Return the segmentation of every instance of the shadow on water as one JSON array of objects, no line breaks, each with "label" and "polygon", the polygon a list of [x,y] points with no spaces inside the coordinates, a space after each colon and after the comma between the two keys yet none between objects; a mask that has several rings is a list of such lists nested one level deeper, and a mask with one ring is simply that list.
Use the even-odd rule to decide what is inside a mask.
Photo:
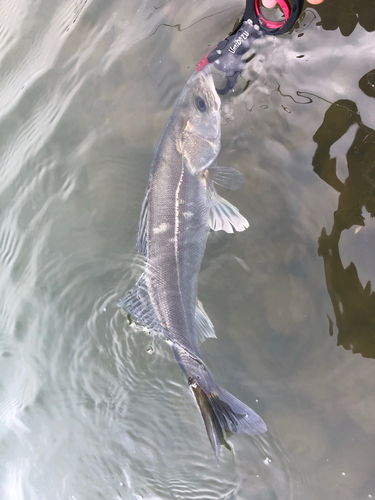
[{"label": "shadow on water", "polygon": [[[356,266],[352,261],[345,269],[340,255],[339,244],[342,233],[355,225],[359,226],[356,232],[365,225],[364,208],[373,218],[375,214],[375,131],[363,124],[355,103],[349,100],[338,100],[330,106],[326,113],[322,124],[312,139],[318,144],[313,160],[314,171],[323,180],[340,194],[337,209],[334,213],[334,223],[330,234],[323,228],[319,241],[319,255],[323,257],[327,288],[331,299],[338,331],[337,345],[369,358],[375,358],[375,292],[371,291],[371,281],[364,286],[360,281]],[[353,141],[346,154],[348,175],[343,183],[337,175],[337,160],[329,156],[332,145],[346,134],[354,124],[358,127]],[[366,95],[375,97],[374,79],[375,69],[360,79],[359,86]],[[333,321],[329,317],[331,337],[333,334]]]},{"label": "shadow on water", "polygon": [[375,30],[375,5],[372,1],[354,0],[347,2],[340,2],[340,6],[335,0],[326,0],[320,5],[314,7],[322,18],[320,24],[324,30],[330,31],[339,28],[342,36],[350,36],[358,24],[366,30],[366,31],[371,32]]}]

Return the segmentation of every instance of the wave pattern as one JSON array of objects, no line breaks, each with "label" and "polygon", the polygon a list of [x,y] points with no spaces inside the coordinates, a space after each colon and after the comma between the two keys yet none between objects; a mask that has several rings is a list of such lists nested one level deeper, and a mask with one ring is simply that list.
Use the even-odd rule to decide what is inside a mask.
[{"label": "wave pattern", "polygon": [[[313,263],[314,229],[321,217],[302,207],[302,195],[300,166],[310,161],[304,152],[286,174],[276,168],[262,169],[260,165],[292,162],[297,146],[292,137],[267,139],[263,148],[254,143],[272,131],[274,120],[265,109],[284,106],[277,116],[301,138],[303,127],[291,124],[290,117],[299,116],[314,100],[298,101],[291,77],[287,86],[279,70],[257,56],[247,76],[255,81],[251,92],[238,95],[223,106],[224,151],[237,154],[235,161],[250,179],[250,191],[236,200],[253,213],[252,233],[228,239],[219,234],[211,236],[200,279],[200,298],[206,302],[220,338],[202,347],[218,381],[253,407],[252,392],[267,398],[270,433],[258,439],[232,438],[217,467],[199,414],[166,340],[152,337],[146,329],[131,322],[117,304],[142,273],[143,259],[135,250],[136,229],[153,150],[184,81],[208,47],[230,30],[243,7],[233,0],[215,2],[193,0],[191,8],[180,0],[154,2],[131,0],[3,0],[0,4],[0,127],[0,466],[0,497],[6,500],[139,500],[143,498],[154,500],[243,500],[265,498],[296,499],[311,494],[308,467],[316,465],[328,448],[315,420],[311,440],[322,444],[314,448],[302,432],[298,440],[305,455],[297,468],[288,424],[295,416],[292,410],[272,420],[272,402],[280,395],[298,400],[305,386],[278,385],[280,347],[288,343],[279,338],[280,313],[269,311],[268,298],[279,299],[265,290],[271,279],[282,284],[283,298],[291,287],[305,309],[296,318],[318,317],[317,304],[310,306],[300,273],[289,280],[279,262],[301,261]],[[279,53],[279,66],[288,67],[287,60],[297,54],[301,40],[295,33],[287,40],[265,43],[262,50],[270,59]],[[321,400],[333,401],[341,370],[331,381],[331,392]],[[336,208],[336,199],[330,198],[320,208],[326,216]],[[345,92],[345,86],[329,89],[330,99]],[[286,330],[300,329],[282,316]],[[293,74],[299,73],[296,62],[289,65]],[[325,55],[325,42],[314,41]],[[313,107],[314,127],[320,114]],[[312,263],[312,282],[319,275]],[[302,429],[305,413],[301,412],[298,422]],[[361,42],[369,50],[370,42],[362,36]],[[284,422],[286,439],[277,422]],[[248,334],[250,321],[257,333]],[[294,243],[285,242],[285,230]],[[258,206],[250,200],[262,198]],[[278,223],[269,225],[267,216]],[[285,217],[284,227],[277,217]]]},{"label": "wave pattern", "polygon": [[[119,131],[113,127],[113,107],[121,106],[122,90],[127,81],[116,83],[116,74],[130,48],[152,34],[168,13],[168,5],[155,9],[147,1],[139,5],[135,2],[61,1],[52,4],[43,0],[37,4],[24,1],[2,2],[0,13],[7,22],[0,34],[0,56],[3,72],[0,88],[0,116],[3,140],[0,145],[0,348],[1,359],[0,430],[4,453],[1,458],[0,489],[2,498],[19,500],[47,498],[51,499],[154,498],[223,498],[237,486],[234,467],[226,480],[216,480],[204,488],[199,480],[192,486],[191,477],[195,466],[205,477],[217,468],[214,461],[206,462],[201,455],[202,444],[210,455],[202,426],[182,376],[175,364],[168,344],[163,339],[154,339],[140,326],[128,324],[127,317],[116,305],[142,271],[142,260],[134,251],[136,225],[150,158],[131,144],[120,145]],[[178,92],[181,78],[171,81],[163,75],[161,90],[167,93],[164,108],[169,108]],[[143,178],[138,181],[134,174],[134,158],[143,163]],[[114,96],[108,94],[113,83],[121,90]],[[180,451],[189,452],[189,467]],[[153,146],[146,141],[142,149],[150,152]],[[134,180],[140,185],[134,194]]]}]

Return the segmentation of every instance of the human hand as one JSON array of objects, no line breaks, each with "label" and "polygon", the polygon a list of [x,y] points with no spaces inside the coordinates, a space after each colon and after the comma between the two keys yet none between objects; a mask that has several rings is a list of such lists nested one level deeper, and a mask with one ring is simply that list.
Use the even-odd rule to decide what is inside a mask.
[{"label": "human hand", "polygon": [[[276,6],[277,2],[276,0],[261,0],[264,7],[267,8],[272,8]],[[315,5],[322,3],[325,0],[308,0],[308,3]]]}]

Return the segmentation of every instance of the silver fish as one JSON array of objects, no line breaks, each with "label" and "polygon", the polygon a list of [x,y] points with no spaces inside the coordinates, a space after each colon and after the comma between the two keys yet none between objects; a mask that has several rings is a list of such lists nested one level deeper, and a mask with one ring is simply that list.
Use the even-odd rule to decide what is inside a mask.
[{"label": "silver fish", "polygon": [[242,433],[250,435],[267,431],[266,426],[262,419],[251,409],[215,383],[202,359],[198,341],[215,335],[214,328],[197,298],[198,276],[210,228],[214,230],[241,231],[248,227],[248,222],[235,207],[218,195],[214,183],[236,190],[244,181],[244,177],[233,168],[216,166],[216,159],[221,147],[220,103],[209,68],[191,75],[176,103],[174,109],[154,153],[138,229],[137,249],[145,255],[145,270],[135,286],[124,298],[121,303],[135,321],[139,321],[153,332],[164,334],[171,342],[175,358],[182,370],[195,397],[203,419],[209,439],[216,456],[220,453],[225,433]]}]

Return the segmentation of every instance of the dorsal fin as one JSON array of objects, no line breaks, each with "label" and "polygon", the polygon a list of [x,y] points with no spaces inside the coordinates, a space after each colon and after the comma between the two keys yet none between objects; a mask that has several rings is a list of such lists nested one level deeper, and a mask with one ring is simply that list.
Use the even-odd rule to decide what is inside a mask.
[{"label": "dorsal fin", "polygon": [[[169,335],[165,328],[161,326],[155,311],[150,297],[145,273],[143,273],[133,288],[126,294],[124,298],[120,300],[119,305],[128,311],[135,322],[141,323],[154,334],[160,334],[165,335],[168,339]],[[201,343],[208,338],[216,338],[213,325],[203,308],[202,303],[197,299],[195,316],[198,341]]]},{"label": "dorsal fin", "polygon": [[143,201],[142,206],[140,217],[138,225],[138,233],[136,245],[138,251],[146,256],[147,250],[147,234],[148,228],[149,206],[149,200],[151,181],[151,176],[150,176]]},{"label": "dorsal fin", "polygon": [[125,296],[119,303],[119,306],[125,308],[134,321],[141,323],[154,334],[162,334],[168,337],[168,333],[166,331],[160,324],[155,311],[149,294],[145,272],[140,277],[135,285]]}]

